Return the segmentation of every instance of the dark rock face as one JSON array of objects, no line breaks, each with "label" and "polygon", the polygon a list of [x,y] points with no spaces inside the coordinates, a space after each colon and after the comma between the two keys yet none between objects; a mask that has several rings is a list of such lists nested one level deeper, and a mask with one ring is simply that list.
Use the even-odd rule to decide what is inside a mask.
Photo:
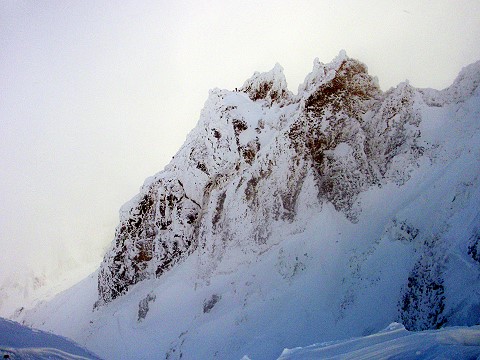
[{"label": "dark rock face", "polygon": [[468,250],[468,254],[470,255],[473,260],[480,264],[480,230],[477,229],[472,235],[469,240]]},{"label": "dark rock face", "polygon": [[[126,292],[129,286],[138,282],[150,276],[152,272],[158,277],[169,269],[183,257],[187,256],[196,247],[195,228],[200,209],[199,205],[187,197],[183,189],[182,183],[177,179],[164,179],[151,185],[149,189],[136,206],[129,211],[129,217],[120,223],[116,231],[114,249],[116,250],[114,254],[108,253],[105,257],[100,270],[98,288],[102,296],[99,304],[110,301]],[[167,232],[169,241],[159,241],[159,237]]]},{"label": "dark rock face", "polygon": [[209,313],[218,302],[221,298],[221,296],[216,294],[213,294],[209,300],[205,300],[204,302],[203,309],[203,313]]},{"label": "dark rock face", "polygon": [[307,112],[313,112],[318,119],[327,113],[334,114],[342,113],[346,117],[360,120],[362,116],[368,108],[364,101],[373,99],[380,94],[379,87],[371,76],[369,76],[365,65],[353,59],[344,59],[338,68],[333,79],[319,86],[317,90],[306,99],[305,106]]},{"label": "dark rock face", "polygon": [[149,304],[150,302],[154,302],[156,299],[156,295],[154,294],[148,294],[145,298],[140,301],[139,304],[138,314],[137,321],[139,322],[146,318],[147,313],[148,315],[149,309]]},{"label": "dark rock face", "polygon": [[[365,65],[353,59],[347,59],[342,61],[333,79],[321,86],[305,100],[305,116],[301,118],[298,124],[292,128],[290,135],[293,146],[298,149],[304,146],[303,152],[314,168],[320,197],[332,202],[337,210],[345,212],[353,221],[356,217],[351,210],[358,194],[367,187],[375,183],[375,179],[372,175],[372,161],[376,160],[372,155],[369,159],[365,150],[366,130],[370,124],[363,122],[363,118],[369,107],[370,103],[381,96],[381,92],[374,80],[367,72]],[[346,148],[347,154],[336,154],[335,150],[342,143]]]},{"label": "dark rock face", "polygon": [[[319,189],[319,198],[329,200],[338,211],[344,212],[353,222],[356,218],[356,210],[352,209],[359,193],[371,186],[380,184],[392,176],[387,173],[396,154],[408,154],[410,164],[422,154],[422,149],[416,143],[420,133],[418,129],[420,118],[415,109],[414,89],[405,84],[385,94],[381,92],[374,78],[368,75],[365,65],[353,59],[347,59],[342,62],[333,79],[318,87],[305,101],[305,110],[302,117],[290,128],[289,137],[293,148],[299,153],[303,154],[315,170],[317,184]],[[347,153],[340,154],[334,150],[341,144]],[[406,181],[406,175],[398,174],[398,182]]]},{"label": "dark rock face", "polygon": [[399,304],[400,314],[400,320],[404,325],[407,330],[416,331],[431,329],[438,329],[446,323],[447,319],[444,313],[446,300],[443,276],[443,263],[436,252],[435,243],[440,240],[436,237],[424,242],[423,253],[420,259],[415,265],[408,278],[408,282],[401,300]]},{"label": "dark rock face", "polygon": [[149,277],[158,277],[197,250],[207,255],[203,261],[213,269],[229,244],[239,244],[258,254],[268,248],[272,232],[272,224],[277,221],[292,222],[297,215],[298,197],[306,179],[311,176],[316,185],[318,201],[331,203],[350,220],[355,222],[361,209],[357,201],[359,194],[370,187],[391,181],[401,184],[407,180],[412,167],[424,151],[417,143],[421,118],[415,103],[421,101],[417,91],[406,83],[385,93],[380,90],[376,80],[368,74],[366,66],[342,53],[330,64],[317,63],[296,97],[289,92],[280,65],[267,73],[256,73],[238,91],[212,90],[198,124],[171,163],[144,186],[139,195],[123,208],[112,246],[101,264],[98,281],[99,305],[109,302],[128,291],[130,286]]}]

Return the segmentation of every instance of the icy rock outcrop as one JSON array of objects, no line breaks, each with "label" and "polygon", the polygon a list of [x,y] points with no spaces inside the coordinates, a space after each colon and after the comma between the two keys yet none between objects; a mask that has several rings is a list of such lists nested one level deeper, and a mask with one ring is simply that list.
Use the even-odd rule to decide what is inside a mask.
[{"label": "icy rock outcrop", "polygon": [[[369,75],[365,65],[342,52],[328,65],[315,60],[313,70],[299,87],[298,95],[294,96],[288,89],[282,68],[277,64],[270,72],[256,73],[237,91],[215,89],[211,91],[196,127],[189,135],[185,143],[165,170],[146,181],[139,195],[123,207],[114,240],[101,265],[98,279],[99,305],[109,302],[128,291],[132,285],[149,277],[158,277],[196,251],[198,256],[199,278],[207,281],[230,248],[241,249],[241,254],[259,255],[277,242],[276,224],[292,222],[298,215],[298,199],[306,184],[310,184],[307,196],[316,198],[319,203],[329,202],[352,222],[357,221],[362,206],[358,202],[358,195],[371,187],[393,182],[400,185],[406,182],[418,159],[424,154],[425,147],[419,143],[421,118],[420,106],[428,102],[435,103],[440,95],[417,90],[405,82],[385,93],[380,90],[377,79]],[[446,89],[441,97],[455,98],[453,90]],[[477,91],[478,81],[468,78],[473,87],[468,92]]]},{"label": "icy rock outcrop", "polygon": [[139,322],[145,319],[145,318],[149,311],[149,304],[150,302],[154,302],[156,299],[156,295],[152,293],[149,293],[148,295],[139,302],[138,314],[137,321]]},{"label": "icy rock outcrop", "polygon": [[407,285],[399,305],[400,311],[400,318],[403,322],[406,329],[412,331],[416,331],[441,328],[447,321],[444,313],[445,307],[444,282],[443,277],[444,267],[443,263],[438,254],[437,244],[440,240],[436,237],[424,241],[422,255],[410,273]]},{"label": "icy rock outcrop", "polygon": [[277,63],[271,71],[264,73],[255,72],[253,76],[244,83],[240,90],[241,91],[247,93],[250,99],[254,101],[259,100],[266,100],[268,104],[277,103],[284,103],[292,99],[293,95],[288,89],[286,79],[283,73],[283,68]]},{"label": "icy rock outcrop", "polygon": [[473,260],[480,264],[480,229],[475,229],[474,233],[472,235],[469,240],[468,249],[468,253]]},{"label": "icy rock outcrop", "polygon": [[162,177],[148,186],[144,190],[136,203],[128,212],[116,230],[115,241],[113,248],[114,252],[109,252],[105,257],[100,270],[98,288],[103,301],[107,302],[124,293],[131,284],[139,282],[153,274],[159,276],[182,258],[188,255],[195,246],[195,224],[199,215],[200,205],[186,195],[181,181],[174,177]]}]

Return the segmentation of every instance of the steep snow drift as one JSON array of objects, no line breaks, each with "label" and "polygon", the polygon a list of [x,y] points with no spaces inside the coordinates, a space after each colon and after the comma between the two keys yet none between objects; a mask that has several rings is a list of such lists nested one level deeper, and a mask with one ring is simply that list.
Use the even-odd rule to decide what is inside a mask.
[{"label": "steep snow drift", "polygon": [[70,337],[108,359],[132,358],[159,359],[239,359],[246,354],[253,359],[273,359],[279,357],[282,349],[372,334],[394,321],[402,322],[408,330],[436,329],[445,326],[480,324],[480,62],[464,68],[452,86],[444,90],[416,89],[406,82],[384,93],[363,64],[341,53],[330,65],[317,61],[296,95],[289,92],[280,66],[265,74],[256,73],[238,91],[212,90],[196,126],[166,169],[146,181],[138,196],[122,207],[114,241],[98,272],[51,300],[17,316],[26,323]]},{"label": "steep snow drift", "polygon": [[72,341],[43,331],[35,330],[26,327],[14,322],[0,318],[0,356],[4,359],[22,359],[43,360],[41,359],[62,360],[99,359],[96,355],[79,346]]},{"label": "steep snow drift", "polygon": [[278,360],[313,359],[333,360],[338,359],[348,360],[371,359],[389,359],[416,360],[452,359],[461,360],[474,359],[480,357],[480,326],[470,328],[460,327],[431,331],[426,331],[415,333],[408,332],[402,325],[393,322],[388,328],[378,333],[368,336],[349,340],[318,344],[313,345],[303,348],[285,349]]}]

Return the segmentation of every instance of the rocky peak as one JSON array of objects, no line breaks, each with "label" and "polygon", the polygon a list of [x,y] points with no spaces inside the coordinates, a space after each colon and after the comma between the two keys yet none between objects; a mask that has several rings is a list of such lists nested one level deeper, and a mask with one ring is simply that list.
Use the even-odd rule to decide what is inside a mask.
[{"label": "rocky peak", "polygon": [[421,97],[416,89],[407,84],[402,84],[386,93],[381,92],[376,79],[369,75],[366,66],[342,52],[330,64],[323,64],[316,59],[312,70],[295,97],[288,90],[282,67],[278,64],[269,72],[255,74],[245,82],[240,91],[212,90],[196,127],[189,135],[185,143],[166,168],[146,182],[139,195],[123,208],[113,244],[101,264],[98,281],[99,305],[110,301],[126,292],[134,284],[146,278],[160,276],[195,252],[198,257],[198,276],[207,279],[230,249],[241,249],[242,254],[260,254],[270,248],[282,235],[275,232],[280,223],[291,224],[302,211],[302,199],[331,204],[354,223],[362,209],[357,200],[360,193],[371,187],[393,181],[400,185],[409,179],[409,173],[424,150],[417,142],[420,132],[421,115],[417,106]]},{"label": "rocky peak", "polygon": [[247,93],[250,98],[254,101],[261,100],[266,100],[268,105],[275,102],[280,103],[284,103],[292,98],[292,94],[288,89],[286,79],[283,72],[283,67],[277,63],[271,71],[262,73],[255,72],[251,78],[247,80],[240,89],[240,91]]},{"label": "rocky peak", "polygon": [[327,64],[322,63],[318,58],[315,58],[313,62],[313,68],[311,72],[307,75],[303,83],[299,85],[298,90],[298,98],[306,98],[320,86],[334,78],[337,70],[348,57],[345,51],[341,50],[335,59],[331,62]]},{"label": "rocky peak", "polygon": [[306,111],[316,111],[318,116],[327,111],[334,113],[343,112],[350,117],[360,118],[368,107],[361,108],[361,103],[378,97],[381,93],[377,79],[369,75],[367,67],[362,63],[357,60],[348,58],[345,52],[341,52],[332,63],[325,65],[321,64],[317,58],[314,63],[313,71],[307,76],[305,81],[299,88],[299,95],[305,102],[305,107]]}]

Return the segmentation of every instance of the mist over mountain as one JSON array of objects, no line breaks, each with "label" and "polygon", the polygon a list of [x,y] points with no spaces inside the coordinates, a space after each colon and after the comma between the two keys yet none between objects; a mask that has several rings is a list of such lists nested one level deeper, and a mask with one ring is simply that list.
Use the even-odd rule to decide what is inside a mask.
[{"label": "mist over mountain", "polygon": [[[408,331],[434,330],[447,326],[470,326],[480,324],[480,61],[464,68],[451,86],[443,90],[418,89],[405,82],[384,93],[365,65],[342,52],[328,65],[317,60],[295,96],[288,88],[280,64],[267,73],[256,73],[236,90],[212,89],[195,127],[166,169],[146,180],[139,194],[122,207],[115,237],[97,272],[68,290],[30,310],[18,311],[15,317],[25,323],[72,338],[104,358],[227,359],[272,359],[281,356],[283,349],[377,333],[393,322],[402,323]],[[480,355],[477,341],[473,353]],[[458,355],[466,354],[459,346]]]}]

